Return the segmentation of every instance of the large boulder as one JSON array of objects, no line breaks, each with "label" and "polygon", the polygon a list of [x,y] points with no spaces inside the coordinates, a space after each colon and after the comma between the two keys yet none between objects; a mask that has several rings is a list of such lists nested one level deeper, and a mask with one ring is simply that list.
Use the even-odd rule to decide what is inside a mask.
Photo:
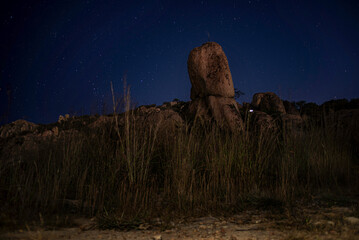
[{"label": "large boulder", "polygon": [[177,112],[170,108],[164,109],[166,108],[162,108],[156,107],[152,109],[148,109],[145,113],[136,120],[140,123],[147,124],[151,127],[157,128],[160,135],[160,136],[164,136],[167,133],[173,133],[175,129],[184,125],[184,121],[178,112]]},{"label": "large boulder", "polygon": [[264,93],[257,93],[253,96],[252,103],[251,103],[253,107],[260,111],[261,111],[265,112],[269,114],[278,113],[285,114],[286,112],[285,108],[282,101],[275,93],[271,92],[266,92]]},{"label": "large boulder", "polygon": [[214,42],[208,42],[200,46],[195,48],[190,52],[187,63],[190,80],[192,85],[191,92],[191,99],[193,100],[199,97],[205,97],[210,95],[233,98],[235,95],[231,73],[229,67],[227,58],[220,45]]},{"label": "large boulder", "polygon": [[207,122],[212,123],[214,122],[222,127],[229,127],[230,130],[235,131],[243,129],[243,122],[239,110],[239,106],[235,99],[233,83],[227,59],[220,45],[213,42],[208,42],[199,47],[195,48],[190,52],[187,63],[188,65],[188,72],[192,86],[191,91],[191,98],[192,100],[189,106],[189,115],[195,118],[199,118]]}]

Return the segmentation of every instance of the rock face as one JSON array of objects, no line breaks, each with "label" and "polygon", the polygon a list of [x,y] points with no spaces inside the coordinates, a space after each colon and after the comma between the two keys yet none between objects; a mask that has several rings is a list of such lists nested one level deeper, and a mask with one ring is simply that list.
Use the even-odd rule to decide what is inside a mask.
[{"label": "rock face", "polygon": [[176,133],[176,129],[184,125],[184,121],[179,112],[174,110],[178,103],[171,102],[171,107],[166,108],[165,106],[157,107],[154,106],[150,107],[145,107],[143,106],[137,109],[137,117],[136,121],[143,124],[147,124],[148,129],[152,127],[158,131],[158,135],[162,138],[167,135],[172,135]]},{"label": "rock face", "polygon": [[191,91],[191,99],[202,98],[211,95],[232,98],[235,96],[232,78],[227,59],[220,45],[214,42],[208,42],[199,47],[194,48],[190,53],[187,61],[188,71],[192,86]]},{"label": "rock face", "polygon": [[220,45],[213,42],[208,42],[199,47],[195,48],[190,52],[187,63],[190,80],[192,85],[191,92],[191,97],[192,101],[189,107],[189,114],[193,117],[201,118],[203,120],[212,122],[213,120],[218,124],[228,127],[232,130],[242,129],[243,125],[242,119],[239,112],[238,104],[234,98],[234,90],[232,78],[227,59]]},{"label": "rock face", "polygon": [[258,110],[261,111],[268,113],[280,113],[285,114],[286,112],[285,108],[282,101],[281,100],[275,93],[271,92],[267,92],[263,93],[256,93],[253,97],[252,102],[252,106]]},{"label": "rock face", "polygon": [[38,127],[38,125],[21,119],[14,122],[4,126],[0,128],[0,138],[5,138],[22,135],[26,134],[27,132],[31,132],[36,130]]}]

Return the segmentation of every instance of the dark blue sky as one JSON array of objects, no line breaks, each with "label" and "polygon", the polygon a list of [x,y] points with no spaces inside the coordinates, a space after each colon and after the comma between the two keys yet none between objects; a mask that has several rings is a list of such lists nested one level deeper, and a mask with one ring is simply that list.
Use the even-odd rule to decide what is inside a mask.
[{"label": "dark blue sky", "polygon": [[139,104],[161,104],[176,98],[188,102],[191,87],[187,71],[187,59],[189,51],[209,40],[220,44],[227,55],[235,87],[246,94],[237,101],[249,101],[255,92],[272,91],[284,99],[320,103],[335,98],[359,98],[359,1],[332,0],[322,1],[294,1],[290,0],[274,1],[257,0],[245,1],[232,0],[210,1],[127,1],[34,0],[22,1],[13,0],[0,2],[0,53],[0,111],[2,123],[22,118],[38,123],[47,123],[57,121],[59,115],[68,113],[85,114],[100,112],[103,100],[109,102],[111,80],[117,92],[122,92],[122,78],[126,74],[132,97]]}]

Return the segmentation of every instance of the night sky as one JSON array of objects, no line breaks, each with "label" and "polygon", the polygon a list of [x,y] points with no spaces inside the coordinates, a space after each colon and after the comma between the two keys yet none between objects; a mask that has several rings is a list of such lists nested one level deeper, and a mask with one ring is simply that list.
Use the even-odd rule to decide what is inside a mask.
[{"label": "night sky", "polygon": [[2,124],[22,118],[37,123],[48,123],[57,121],[59,115],[68,113],[77,115],[102,113],[104,101],[110,111],[111,96],[110,81],[114,86],[116,92],[121,93],[124,75],[131,88],[132,99],[139,105],[158,104],[177,98],[184,101],[190,101],[190,82],[187,70],[187,60],[190,50],[208,41],[215,41],[221,45],[228,59],[235,87],[246,94],[236,101],[249,102],[255,92],[271,91],[277,93],[281,98],[293,101],[303,100],[320,104],[327,100],[343,98],[359,98],[359,1],[331,0],[322,1],[262,0],[241,1],[237,0],[204,1],[129,1],[33,0],[21,1],[9,0],[0,2],[0,120]]}]

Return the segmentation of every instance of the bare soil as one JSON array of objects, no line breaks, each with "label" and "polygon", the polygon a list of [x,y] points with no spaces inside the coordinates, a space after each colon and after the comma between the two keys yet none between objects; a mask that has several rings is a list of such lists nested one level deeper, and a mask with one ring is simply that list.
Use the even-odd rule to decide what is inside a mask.
[{"label": "bare soil", "polygon": [[244,211],[239,214],[228,217],[214,217],[210,216],[198,218],[188,218],[164,223],[159,219],[155,219],[152,224],[142,224],[138,226],[136,230],[121,231],[117,230],[102,230],[98,229],[96,219],[76,218],[72,219],[73,226],[64,228],[53,228],[37,226],[26,229],[7,230],[0,233],[0,239],[80,239],[119,239],[123,240],[130,239],[144,239],[142,240],[159,239],[167,240],[176,239],[219,239],[240,240],[271,239],[275,240],[282,239],[290,240],[313,239],[346,239],[350,240],[359,239],[359,217],[358,204],[355,203],[349,206],[335,205],[320,207],[314,205],[310,206],[294,208],[289,211],[276,209],[262,210],[253,209]]}]

